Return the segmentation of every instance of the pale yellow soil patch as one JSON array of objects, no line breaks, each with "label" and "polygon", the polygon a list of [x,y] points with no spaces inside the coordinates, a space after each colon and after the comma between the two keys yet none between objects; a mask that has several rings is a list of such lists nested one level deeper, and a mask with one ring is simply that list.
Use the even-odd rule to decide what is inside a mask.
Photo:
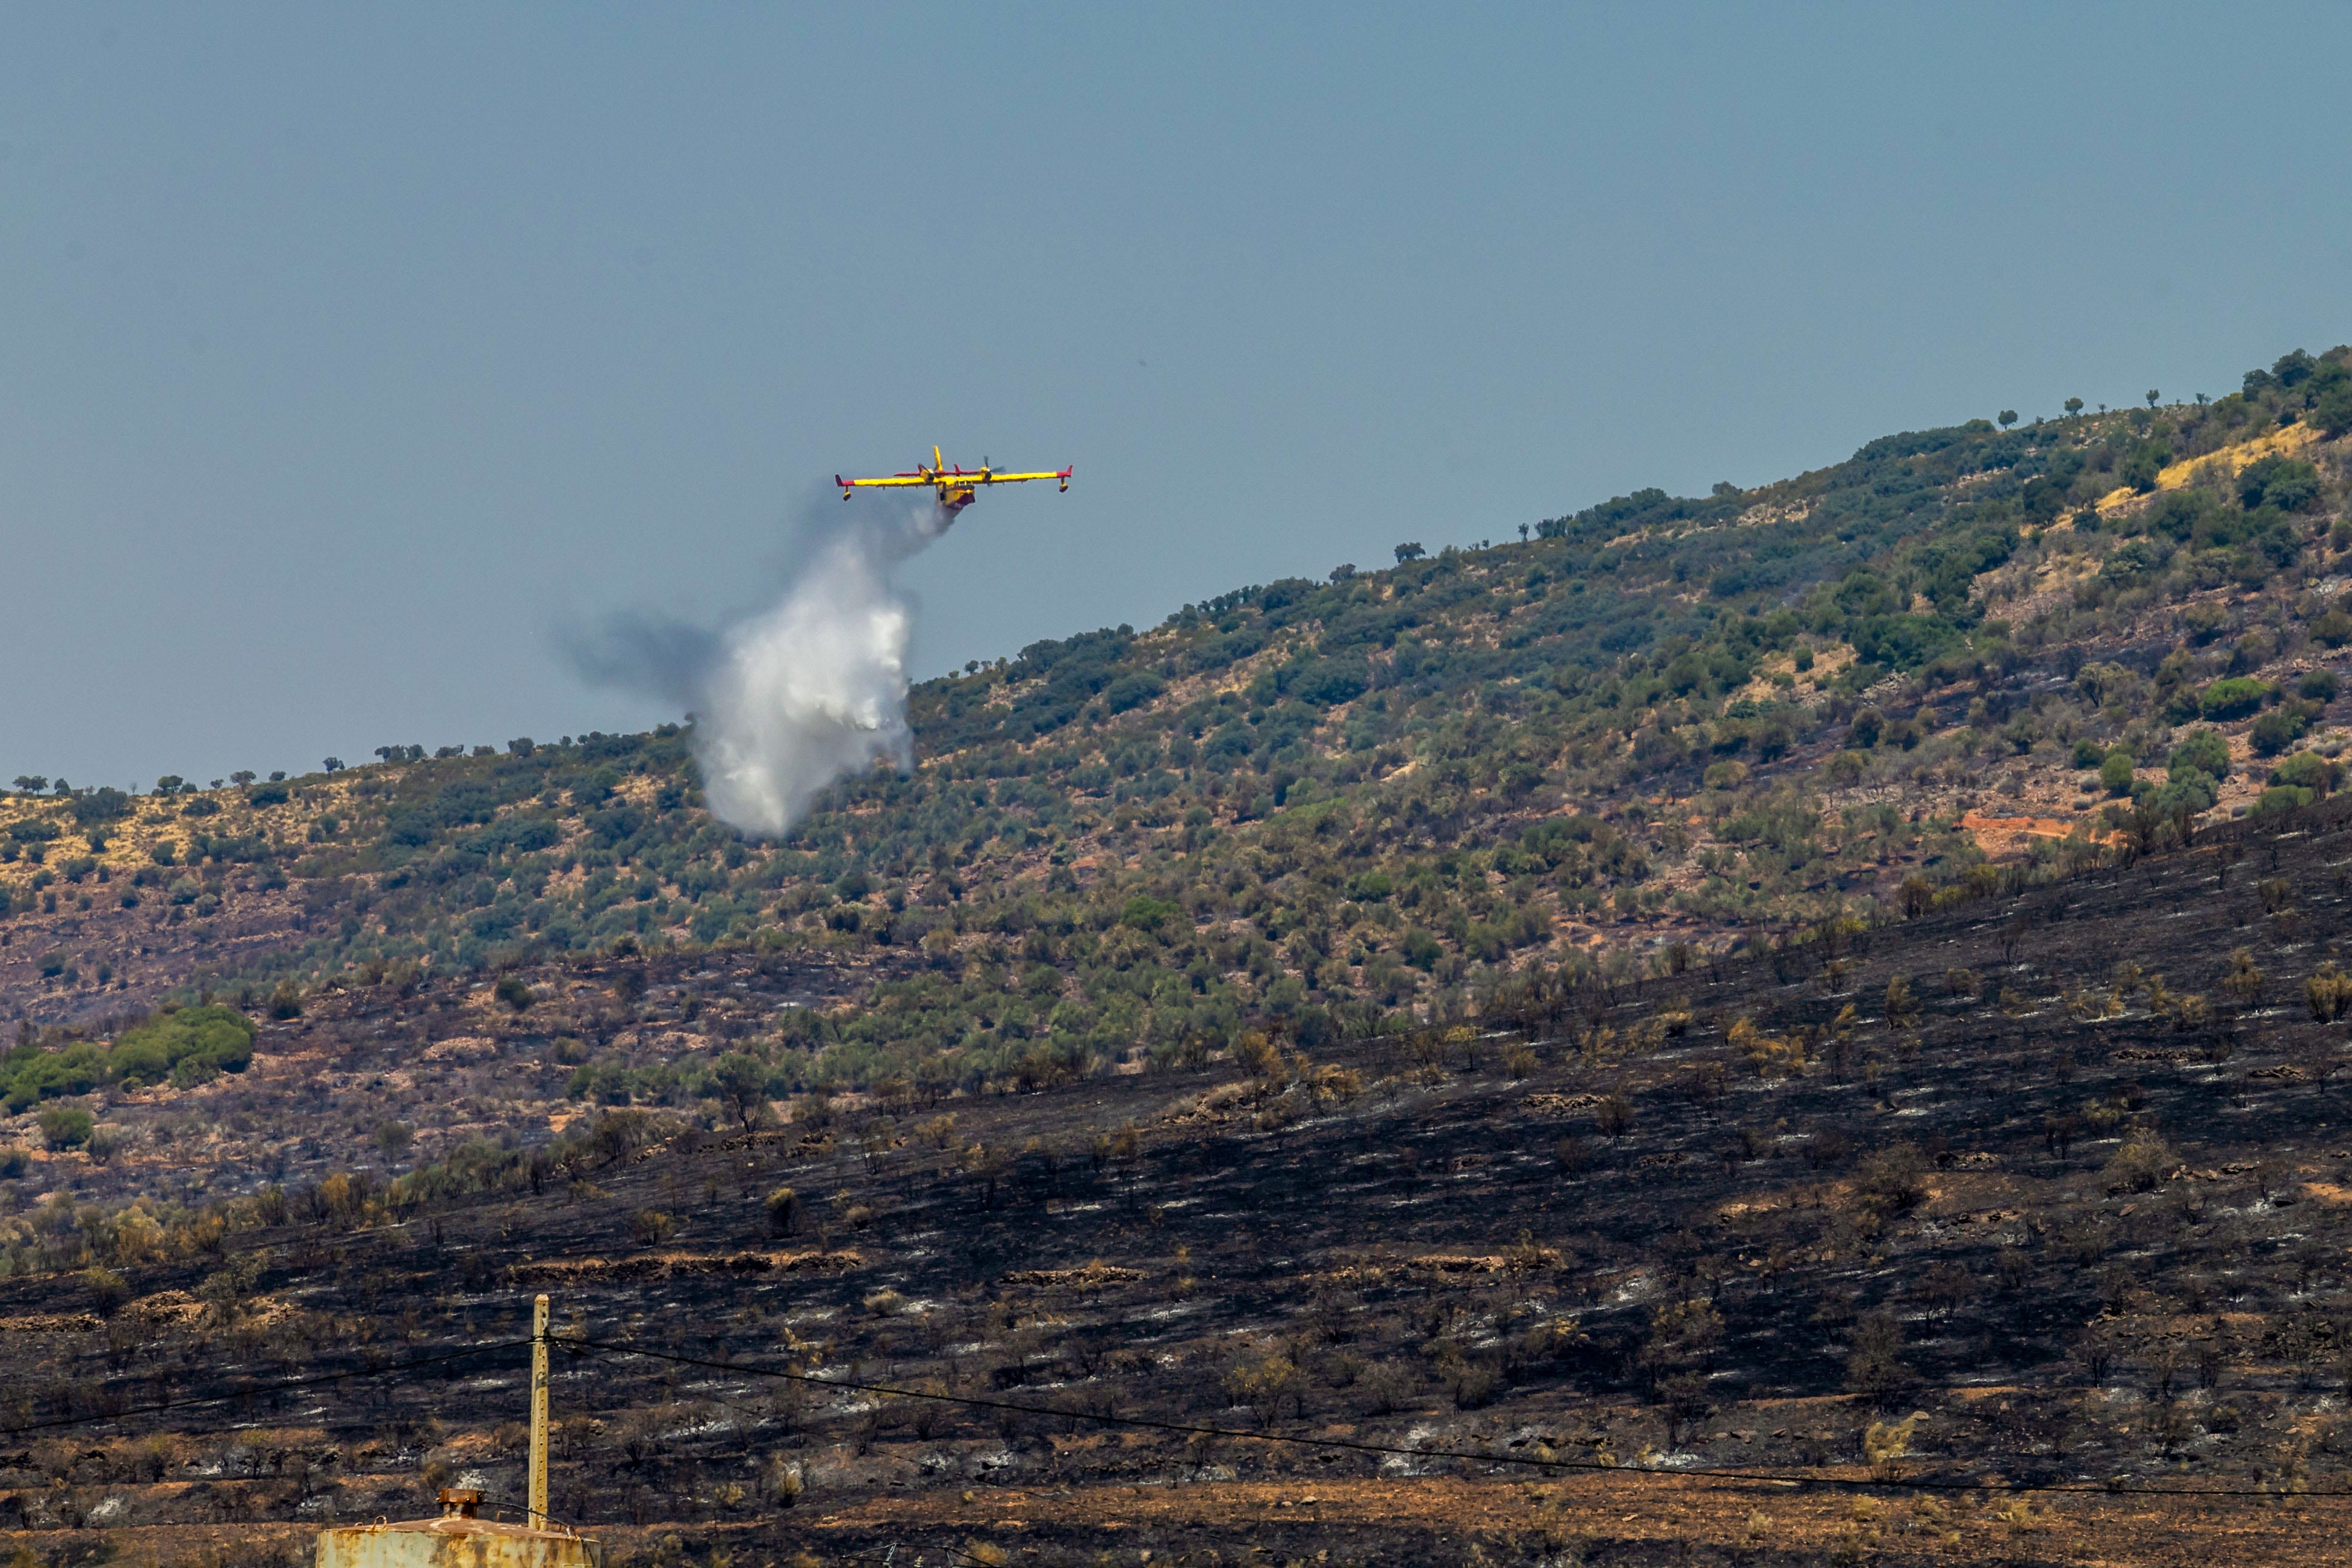
[{"label": "pale yellow soil patch", "polygon": [[[2251,464],[2266,457],[2296,454],[2320,442],[2320,432],[2309,424],[2298,423],[2249,441],[2226,447],[2199,458],[2175,462],[2158,472],[2155,494],[2186,487],[2201,471],[2221,478],[2232,477]],[[2128,487],[2119,487],[2100,499],[2095,507],[2102,516],[2110,515],[2144,496]]]}]

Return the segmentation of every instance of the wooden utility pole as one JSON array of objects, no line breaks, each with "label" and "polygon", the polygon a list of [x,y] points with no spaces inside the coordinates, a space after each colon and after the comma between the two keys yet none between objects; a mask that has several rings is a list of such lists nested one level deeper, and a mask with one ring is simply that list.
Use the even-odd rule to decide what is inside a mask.
[{"label": "wooden utility pole", "polygon": [[530,1411],[530,1442],[527,1525],[533,1530],[548,1530],[549,1363],[548,1334],[550,1316],[550,1298],[543,1293],[535,1297],[532,1334],[532,1361]]}]

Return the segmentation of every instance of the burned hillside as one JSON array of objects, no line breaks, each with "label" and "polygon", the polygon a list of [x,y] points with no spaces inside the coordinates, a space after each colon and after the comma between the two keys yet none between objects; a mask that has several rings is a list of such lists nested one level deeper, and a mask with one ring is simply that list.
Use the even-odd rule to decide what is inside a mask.
[{"label": "burned hillside", "polygon": [[[895,1543],[1076,1563],[1107,1551],[1405,1563],[1476,1547],[1490,1561],[1809,1561],[1836,1552],[1901,1560],[2192,1560],[2214,1550],[2326,1562],[2347,1473],[2352,1143],[2335,1087],[2352,998],[2341,947],[2352,813],[2333,803],[2108,864],[1876,923],[1829,922],[1753,960],[1706,960],[1642,982],[1531,976],[1508,1016],[1317,1045],[1254,1031],[1192,1064],[1001,1094],[804,1095],[781,1121],[706,1127],[656,1110],[585,1105],[556,1142],[472,1150],[387,1181],[346,1169],[137,1220],[101,1203],[85,1154],[30,1162],[16,1180],[5,1304],[18,1541],[175,1546],[322,1519],[416,1511],[433,1484],[518,1491],[519,1330],[530,1291],[554,1295],[562,1335],[556,1513],[606,1530],[627,1553],[860,1561]],[[741,973],[605,970],[538,1006],[720,1011]],[[142,1415],[115,1410],[334,1372],[378,1373],[333,1389]],[[483,1343],[509,1347],[404,1373],[402,1366]]]}]

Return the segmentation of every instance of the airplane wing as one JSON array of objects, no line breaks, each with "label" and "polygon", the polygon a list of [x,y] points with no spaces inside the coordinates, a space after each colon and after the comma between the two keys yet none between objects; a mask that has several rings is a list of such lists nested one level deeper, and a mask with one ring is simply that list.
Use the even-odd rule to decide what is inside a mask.
[{"label": "airplane wing", "polygon": [[836,474],[835,484],[845,490],[859,488],[929,487],[936,482],[932,477],[920,475],[902,475],[877,478],[845,479]]},{"label": "airplane wing", "polygon": [[1073,469],[1003,473],[983,468],[973,470],[947,467],[935,450],[935,467],[883,477],[847,479],[836,474],[835,482],[845,500],[859,488],[932,488],[940,490],[944,503],[953,491],[961,496],[958,505],[970,501],[971,489],[982,485],[1044,480],[1057,480],[1061,489],[1066,491]]},{"label": "airplane wing", "polygon": [[1037,480],[1067,480],[1073,469],[1048,471],[1007,473],[992,473],[961,476],[967,482],[1002,483]]}]

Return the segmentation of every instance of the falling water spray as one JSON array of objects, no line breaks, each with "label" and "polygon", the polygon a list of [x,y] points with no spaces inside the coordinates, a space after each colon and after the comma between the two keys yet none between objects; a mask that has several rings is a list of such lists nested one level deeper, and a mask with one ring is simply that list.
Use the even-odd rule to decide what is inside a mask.
[{"label": "falling water spray", "polygon": [[791,826],[834,779],[880,762],[911,765],[911,736],[906,719],[907,658],[914,606],[894,580],[895,570],[944,531],[950,517],[926,495],[890,510],[866,508],[820,531],[774,605],[717,631],[626,616],[568,642],[574,664],[592,681],[636,688],[681,703],[696,714],[693,742],[709,805],[719,817],[746,833],[772,837]]}]

